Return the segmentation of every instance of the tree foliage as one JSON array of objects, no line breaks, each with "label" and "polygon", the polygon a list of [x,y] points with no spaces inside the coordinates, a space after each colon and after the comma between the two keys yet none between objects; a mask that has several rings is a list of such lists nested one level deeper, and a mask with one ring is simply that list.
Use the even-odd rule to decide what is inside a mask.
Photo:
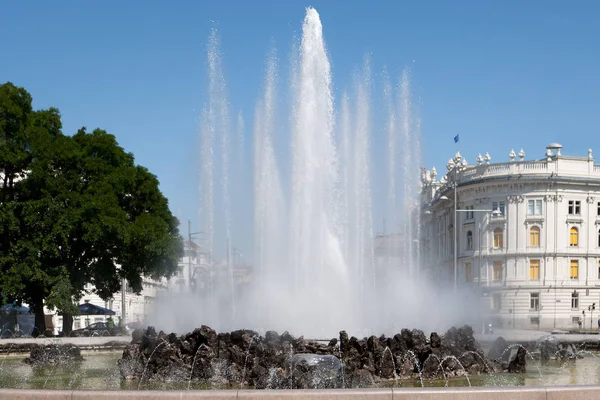
[{"label": "tree foliage", "polygon": [[79,299],[90,285],[102,299],[110,299],[120,288],[120,280],[124,277],[135,292],[141,292],[143,276],[155,278],[170,277],[177,269],[177,262],[183,250],[177,220],[170,211],[167,200],[160,191],[158,179],[145,168],[135,164],[133,156],[118,145],[115,137],[100,129],[88,133],[84,127],[72,136],[63,135],[59,111],[55,109],[33,111],[31,104],[31,96],[23,89],[8,83],[0,86],[0,209],[1,234],[0,247],[0,294],[3,298],[26,302],[32,305],[36,311],[36,326],[43,327],[43,316],[37,317],[43,305],[68,313],[73,311],[73,302]]}]

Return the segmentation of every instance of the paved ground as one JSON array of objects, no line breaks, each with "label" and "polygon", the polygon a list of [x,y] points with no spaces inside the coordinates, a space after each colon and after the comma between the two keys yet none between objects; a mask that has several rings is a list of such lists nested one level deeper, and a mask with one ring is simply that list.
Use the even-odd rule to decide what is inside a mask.
[{"label": "paved ground", "polygon": [[0,339],[0,345],[13,343],[18,344],[23,344],[34,343],[38,344],[49,343],[70,344],[82,346],[104,345],[110,342],[114,342],[127,343],[131,342],[131,336],[108,336],[104,337],[74,337],[40,338],[10,338]]},{"label": "paved ground", "polygon": [[481,343],[488,342],[493,342],[497,338],[501,336],[508,342],[516,342],[535,341],[539,338],[546,335],[551,333],[547,331],[529,330],[518,330],[498,329],[494,329],[494,334],[474,334],[476,340]]},{"label": "paved ground", "polygon": [[553,335],[559,338],[559,340],[564,342],[581,343],[585,342],[590,343],[596,343],[600,344],[600,332],[596,332],[587,334],[571,333],[556,331],[553,333],[548,331],[526,330],[513,330],[495,329],[493,334],[475,334],[475,339],[480,343],[485,344],[493,342],[496,338],[501,336],[508,342],[530,342],[535,341],[539,338],[546,335]]},{"label": "paved ground", "polygon": [[[38,343],[50,342],[53,343],[67,343],[82,346],[104,345],[110,342],[130,343],[131,336],[104,336],[102,337],[74,337],[52,338],[10,338],[0,339],[0,345],[13,343],[17,344]],[[481,343],[490,343],[500,336],[509,342],[527,342],[534,341],[543,336],[552,334],[548,331],[495,329],[493,334],[475,334],[475,339]],[[555,333],[562,341],[577,342],[600,342],[600,332],[592,334],[565,334]]]}]

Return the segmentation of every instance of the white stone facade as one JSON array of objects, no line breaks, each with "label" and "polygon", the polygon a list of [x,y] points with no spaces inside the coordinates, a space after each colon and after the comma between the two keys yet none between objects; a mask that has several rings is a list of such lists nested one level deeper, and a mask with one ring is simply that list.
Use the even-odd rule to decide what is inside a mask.
[{"label": "white stone facade", "polygon": [[[122,291],[115,293],[112,300],[106,301],[102,300],[97,294],[91,293],[84,296],[80,299],[79,303],[89,302],[89,303],[109,309],[115,312],[114,320],[116,324],[119,316],[123,319],[125,324],[138,321],[143,322],[146,318],[159,292],[167,290],[167,280],[157,281],[147,278],[143,278],[142,284],[143,290],[138,296],[125,286],[125,314],[123,314],[122,301]],[[47,328],[53,331],[55,335],[63,330],[63,318],[56,311],[52,311],[45,309]],[[105,321],[109,316],[74,316],[73,329],[83,328],[92,323]],[[94,286],[89,285],[85,288],[91,292]]]},{"label": "white stone facade", "polygon": [[458,290],[479,290],[495,325],[505,328],[576,329],[581,316],[584,328],[597,327],[600,313],[600,165],[594,164],[591,149],[586,158],[561,155],[561,145],[554,144],[547,147],[544,159],[525,161],[522,149],[517,160],[514,150],[509,153],[510,162],[491,164],[489,155],[477,157],[477,165],[469,166],[459,153],[447,165],[448,173],[438,181],[435,170],[423,171],[421,196],[422,216],[421,257],[423,274],[445,285],[454,285],[454,186],[456,181],[457,215],[457,276]]}]

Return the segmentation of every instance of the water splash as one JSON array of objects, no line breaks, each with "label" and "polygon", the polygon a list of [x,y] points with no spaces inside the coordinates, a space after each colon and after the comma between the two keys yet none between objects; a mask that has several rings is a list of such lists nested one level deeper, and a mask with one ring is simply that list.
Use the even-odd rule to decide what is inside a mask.
[{"label": "water splash", "polygon": [[163,339],[162,338],[162,342],[160,343],[154,348],[147,361],[139,381],[137,390],[141,390],[141,386],[149,364],[152,359],[152,357],[159,347],[165,345],[169,345],[169,343]]},{"label": "water splash", "polygon": [[382,353],[381,364],[381,368],[383,368],[383,366],[385,359],[386,351],[390,355],[392,362],[394,379],[397,380],[398,376],[396,371],[397,369],[395,359],[393,354],[391,350],[387,345],[386,347]]},{"label": "water splash", "polygon": [[[434,358],[437,360],[437,365],[439,366],[441,363],[441,359],[436,355],[432,353],[428,357],[424,362],[423,365],[425,365],[429,359],[433,357]],[[444,369],[442,367],[441,371],[445,381],[445,386],[449,385],[448,384],[448,378]]]},{"label": "water splash", "polygon": [[408,360],[412,362],[415,368],[417,369],[419,377],[419,381],[421,385],[421,387],[424,387],[424,383],[422,374],[422,370],[417,357],[416,357],[415,353],[410,350],[407,350],[406,354],[403,359],[407,359],[409,356]]},{"label": "water splash", "polygon": [[462,359],[464,357],[468,355],[474,355],[478,357],[482,362],[485,367],[490,374],[494,373],[493,372],[493,369],[489,367],[489,366],[482,355],[475,351],[466,351],[458,357],[458,359]]},{"label": "water splash", "polygon": [[515,348],[521,348],[525,351],[527,356],[533,361],[534,361],[534,365],[536,368],[538,372],[539,376],[539,380],[542,381],[543,380],[543,376],[540,367],[540,363],[539,361],[536,365],[535,360],[535,359],[531,353],[523,346],[521,344],[516,343],[509,345],[501,354],[498,358],[498,359],[502,359],[503,355],[508,351],[510,351]]},{"label": "water splash", "polygon": [[[243,167],[244,122],[239,113],[237,123],[231,123],[216,31],[211,32],[208,49],[209,98],[201,116],[201,217],[206,239],[203,245],[207,260],[203,284],[198,286],[205,299],[200,322],[223,331],[243,327],[283,330],[320,337],[344,329],[355,332],[392,330],[389,321],[401,321],[390,309],[385,316],[371,311],[381,303],[404,296],[393,281],[405,281],[404,269],[414,270],[416,245],[410,240],[418,229],[414,206],[419,159],[416,120],[412,107],[409,75],[405,71],[399,87],[386,83],[388,163],[382,180],[389,198],[383,212],[389,220],[392,236],[388,257],[381,265],[374,244],[373,215],[373,155],[377,130],[372,120],[379,114],[373,105],[378,96],[373,93],[371,63],[368,57],[355,77],[354,89],[341,98],[340,112],[336,114],[331,68],[319,13],[308,7],[302,27],[302,36],[292,60],[291,109],[288,118],[277,118],[280,112],[278,65],[274,51],[268,58],[263,92],[255,108],[251,148],[253,165]],[[231,236],[238,236],[246,220],[252,220],[254,266],[250,284],[239,284],[231,260]],[[227,268],[220,270],[214,259],[215,239],[226,242]],[[242,181],[252,181],[244,195],[237,186],[243,186]],[[250,216],[240,216],[240,209],[251,209]],[[291,122],[288,130],[280,128],[285,119]],[[230,126],[236,126],[237,136],[230,135]],[[281,149],[280,143],[290,143],[289,148]],[[333,314],[324,304],[335,307]]]},{"label": "water splash", "polygon": [[[470,388],[472,386],[470,380],[468,372],[466,370],[458,358],[452,355],[450,355],[442,358],[438,367],[438,370],[441,369],[443,370],[443,366],[444,362],[448,360],[452,360],[455,361],[464,372],[467,381]],[[446,388],[448,385],[448,379],[446,379],[445,386]]]}]

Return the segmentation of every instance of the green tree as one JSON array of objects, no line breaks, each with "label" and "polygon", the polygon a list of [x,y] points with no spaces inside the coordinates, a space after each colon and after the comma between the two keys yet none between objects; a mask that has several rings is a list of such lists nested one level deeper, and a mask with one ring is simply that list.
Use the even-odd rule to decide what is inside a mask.
[{"label": "green tree", "polygon": [[120,282],[124,277],[135,292],[141,292],[143,276],[154,278],[169,277],[177,270],[177,262],[182,253],[182,244],[178,229],[178,221],[170,212],[167,200],[160,191],[158,180],[146,168],[136,165],[132,155],[119,146],[114,136],[102,130],[87,133],[84,127],[71,137],[61,134],[60,115],[56,109],[37,111],[22,106],[26,119],[23,130],[26,158],[27,162],[13,169],[27,177],[14,183],[11,195],[0,204],[0,218],[12,223],[6,231],[8,244],[0,250],[1,284],[2,296],[30,303],[36,314],[36,325],[40,331],[44,331],[43,305],[57,309],[68,315],[76,312],[73,305],[86,291],[87,285],[93,285],[93,290],[102,298],[108,301],[120,288]]}]

